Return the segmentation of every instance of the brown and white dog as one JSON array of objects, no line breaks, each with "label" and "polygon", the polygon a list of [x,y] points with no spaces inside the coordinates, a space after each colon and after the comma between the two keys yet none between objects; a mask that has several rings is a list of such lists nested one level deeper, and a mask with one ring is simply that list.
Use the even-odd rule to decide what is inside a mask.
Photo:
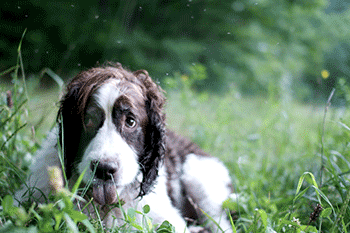
[{"label": "brown and white dog", "polygon": [[[49,134],[42,147],[38,152],[32,165],[30,178],[26,184],[30,187],[35,187],[33,196],[42,201],[42,192],[46,195],[50,194],[50,189],[47,166],[60,166],[57,143],[59,140],[63,148],[65,171],[69,181],[73,183],[82,172],[87,169],[83,178],[83,184],[91,184],[90,191],[94,201],[100,208],[99,213],[103,218],[107,228],[123,223],[122,214],[118,207],[106,213],[104,207],[117,202],[118,198],[124,201],[124,208],[134,207],[141,208],[147,203],[151,208],[149,215],[157,224],[167,220],[174,226],[177,232],[190,232],[185,221],[191,219],[201,223],[206,219],[200,209],[208,214],[219,223],[222,229],[230,231],[230,224],[221,205],[229,196],[231,192],[231,181],[226,167],[216,158],[209,156],[193,143],[181,137],[166,129],[163,108],[165,100],[163,92],[159,86],[153,82],[145,70],[131,72],[123,68],[119,63],[115,65],[100,67],[81,72],[68,84],[66,92],[61,101],[57,119],[57,125]],[[18,200],[24,200],[25,189],[16,194]],[[211,223],[212,230],[217,230],[216,225]]]}]

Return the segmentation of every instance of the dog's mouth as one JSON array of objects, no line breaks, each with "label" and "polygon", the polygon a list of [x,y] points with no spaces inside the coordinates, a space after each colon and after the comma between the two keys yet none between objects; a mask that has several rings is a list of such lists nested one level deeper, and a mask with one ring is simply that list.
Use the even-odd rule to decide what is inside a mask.
[{"label": "dog's mouth", "polygon": [[116,185],[110,180],[105,181],[100,179],[95,179],[92,187],[93,191],[92,194],[95,201],[99,204],[103,206],[103,205],[116,203],[118,199],[117,190]]},{"label": "dog's mouth", "polygon": [[118,198],[117,193],[117,187],[116,183],[118,170],[116,164],[104,161],[92,160],[89,168],[93,171],[94,178],[92,188],[92,192],[94,200],[99,204],[103,206],[103,205],[116,203]]}]

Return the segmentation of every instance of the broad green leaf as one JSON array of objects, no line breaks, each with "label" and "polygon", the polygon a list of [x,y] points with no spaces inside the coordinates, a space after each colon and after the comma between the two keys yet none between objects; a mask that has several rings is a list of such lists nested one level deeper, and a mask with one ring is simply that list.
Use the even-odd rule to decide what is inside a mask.
[{"label": "broad green leaf", "polygon": [[[175,230],[174,226],[169,223],[169,222],[165,220],[158,228],[156,231],[158,233],[171,233],[175,232]],[[181,228],[179,231],[179,232],[183,232]]]},{"label": "broad green leaf", "polygon": [[60,225],[63,217],[63,213],[62,212],[54,214],[54,217],[56,222],[55,226],[55,230],[59,230]]},{"label": "broad green leaf", "polygon": [[316,232],[316,233],[319,231],[316,229],[317,228],[311,225],[303,225],[301,226],[300,227],[303,232],[314,232],[312,233]]},{"label": "broad green leaf", "polygon": [[138,224],[135,222],[131,222],[131,225],[138,230],[142,232],[143,232],[143,227]]},{"label": "broad green leaf", "polygon": [[79,211],[75,210],[71,210],[69,213],[69,215],[74,221],[75,222],[80,222],[88,218],[86,215]]},{"label": "broad green leaf", "polygon": [[326,218],[330,216],[332,212],[332,208],[326,208],[323,210],[322,211],[320,215],[320,217]]},{"label": "broad green leaf", "polygon": [[6,195],[2,201],[2,207],[4,210],[4,212],[12,216],[15,212],[15,208],[18,208],[13,206],[13,199],[10,195]]},{"label": "broad green leaf", "polygon": [[260,215],[262,222],[264,226],[264,230],[266,230],[267,226],[267,215],[265,211],[261,209],[258,209],[257,211]]},{"label": "broad green leaf", "polygon": [[149,205],[145,205],[143,208],[143,212],[144,214],[148,214],[150,211],[150,206]]}]

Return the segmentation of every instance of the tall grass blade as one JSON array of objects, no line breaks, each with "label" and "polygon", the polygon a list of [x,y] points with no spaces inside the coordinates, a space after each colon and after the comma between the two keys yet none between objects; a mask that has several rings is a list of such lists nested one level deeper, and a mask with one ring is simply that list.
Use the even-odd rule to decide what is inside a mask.
[{"label": "tall grass blade", "polygon": [[208,214],[204,211],[205,210],[200,209],[204,215],[214,223],[218,228],[221,232],[225,232],[224,231],[221,227],[218,222],[217,222]]},{"label": "tall grass blade", "polygon": [[[299,192],[303,183],[304,179],[307,179],[308,182],[313,185],[317,188],[318,188],[318,186],[316,182],[315,178],[313,174],[309,172],[304,172],[302,176],[300,177],[297,187],[296,194],[295,194],[296,196]],[[311,183],[309,179],[306,178],[311,178]]]},{"label": "tall grass blade", "polygon": [[324,135],[325,133],[326,117],[328,109],[331,104],[331,100],[334,94],[335,90],[335,88],[333,88],[332,92],[331,92],[326,104],[325,111],[324,109],[323,125],[321,139],[321,160],[320,177],[320,184],[322,187],[323,177],[324,163]]},{"label": "tall grass blade", "polygon": [[0,149],[2,151],[7,143],[14,137],[18,134],[17,133],[27,125],[27,123],[24,124],[16,129],[14,133],[12,133],[2,145]]},{"label": "tall grass blade", "polygon": [[84,219],[86,220],[82,220],[81,223],[85,225],[88,230],[92,233],[95,233],[95,230],[93,226],[89,221],[88,219]]},{"label": "tall grass blade", "polygon": [[80,175],[74,185],[71,191],[74,195],[76,194],[79,187],[86,172],[88,167],[86,167],[82,173]]},{"label": "tall grass blade", "polygon": [[[24,76],[24,70],[22,61],[21,52],[22,43],[27,30],[26,28],[23,33],[17,49],[18,56],[17,57],[17,62],[14,75],[14,81],[15,79],[14,86],[14,95],[17,95],[17,89],[18,69],[21,67],[23,78]],[[28,95],[27,93],[25,83],[24,85],[25,93],[26,93],[26,97],[28,100]],[[16,104],[17,101],[15,101],[15,108],[17,107]]]},{"label": "tall grass blade", "polygon": [[[335,212],[335,211],[332,204],[331,203],[327,197],[321,190],[314,186],[311,186],[316,190],[316,194],[317,194],[324,199],[331,208],[333,212],[334,214]],[[321,205],[321,202],[320,203]]]},{"label": "tall grass blade", "polygon": [[350,131],[350,127],[349,127],[345,124],[341,122],[337,122],[337,123],[347,130]]},{"label": "tall grass blade", "polygon": [[10,68],[6,70],[1,73],[0,72],[0,76],[2,76],[11,72],[16,69],[18,69],[19,66],[17,64],[16,66],[10,67]]},{"label": "tall grass blade", "polygon": [[101,219],[100,213],[98,209],[94,203],[95,202],[91,202],[92,205],[97,219],[99,224],[102,230],[103,228],[104,230],[104,226],[102,218]]},{"label": "tall grass blade", "polygon": [[0,158],[6,162],[4,163],[7,163],[10,168],[14,170],[18,177],[24,182],[24,179],[21,179],[25,176],[26,172],[16,166],[14,163],[7,158],[5,156],[3,152],[0,152]]},{"label": "tall grass blade", "polygon": [[332,227],[331,233],[332,232],[334,232],[335,228],[336,228],[338,223],[340,219],[342,219],[343,227],[343,228],[345,227],[343,219],[344,217],[344,213],[345,215],[346,210],[348,207],[350,199],[350,190],[348,190],[346,198],[341,208],[340,212],[339,212],[335,221]]},{"label": "tall grass blade", "polygon": [[[61,138],[58,137],[57,140],[58,152],[58,156],[60,160],[60,163],[62,168],[64,180],[67,187],[68,187],[68,181],[65,170],[64,153],[64,135],[63,122],[63,118],[61,115],[59,120],[60,120],[62,124],[61,125]],[[59,129],[57,129],[57,132],[59,132]]]},{"label": "tall grass blade", "polygon": [[334,214],[335,212],[333,206],[329,200],[323,192],[319,189],[314,176],[313,174],[309,172],[305,172],[300,178],[298,184],[296,192],[296,196],[293,201],[293,204],[300,196],[304,195],[307,189],[306,189],[299,193],[300,190],[304,180],[305,180],[312,185],[310,186],[313,187],[315,189],[317,198],[320,205],[321,203],[322,205],[321,198],[321,197],[326,201],[328,205],[332,208]]},{"label": "tall grass blade", "polygon": [[3,121],[1,125],[0,123],[0,129],[3,128],[4,125],[9,122],[12,118],[17,116],[18,112],[21,108],[27,101],[28,100],[24,100],[15,110],[9,117],[4,120],[4,123]]},{"label": "tall grass blade", "polygon": [[41,72],[40,78],[42,78],[45,73],[49,75],[56,83],[59,87],[61,93],[62,90],[64,85],[64,81],[54,72],[49,68],[44,68]]},{"label": "tall grass blade", "polygon": [[64,218],[66,222],[68,227],[72,233],[73,232],[78,233],[79,231],[77,226],[71,218],[67,213],[64,213]]},{"label": "tall grass blade", "polygon": [[310,187],[305,188],[303,191],[302,191],[297,194],[293,200],[293,206],[295,202],[301,197],[305,194]]},{"label": "tall grass blade", "polygon": [[229,211],[227,211],[227,214],[229,217],[230,222],[233,233],[237,233],[237,231],[234,223],[231,215]]},{"label": "tall grass blade", "polygon": [[22,75],[24,91],[25,93],[26,99],[30,99],[29,98],[26,85],[25,78],[25,73],[24,69],[23,60],[21,52],[21,48],[24,37],[26,33],[27,29],[25,29],[22,35],[22,36],[18,49],[18,62],[20,65]]}]

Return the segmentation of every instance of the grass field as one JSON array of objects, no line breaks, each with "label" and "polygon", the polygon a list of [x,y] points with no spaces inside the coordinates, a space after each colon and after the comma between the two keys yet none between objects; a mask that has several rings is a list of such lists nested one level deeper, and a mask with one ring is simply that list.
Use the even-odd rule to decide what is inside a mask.
[{"label": "grass field", "polygon": [[[326,103],[317,106],[300,104],[296,102],[283,103],[273,98],[265,97],[242,97],[238,91],[234,89],[223,95],[193,92],[185,82],[176,89],[169,89],[167,95],[168,100],[166,108],[168,127],[193,140],[207,152],[222,159],[230,170],[235,191],[238,195],[237,199],[223,203],[233,214],[234,231],[241,232],[348,232],[350,219],[349,192],[350,155],[349,144],[350,125],[349,108],[329,107],[324,121]],[[55,204],[24,207],[12,207],[13,194],[23,180],[31,158],[54,122],[59,92],[58,88],[42,91],[36,78],[26,82],[27,89],[14,68],[14,85],[0,85],[0,198],[1,203],[0,216],[0,231],[35,232],[53,231],[68,232],[87,231],[102,232],[99,223],[89,221],[74,209],[69,195],[62,194],[55,197]],[[146,232],[155,231],[151,223],[140,225],[139,231]],[[131,232],[131,228],[125,226],[115,231],[122,232]],[[132,222],[132,212],[128,212],[127,225]],[[8,103],[9,94],[6,90],[11,90],[12,105]],[[147,219],[147,209],[142,214]],[[172,229],[165,224],[166,231]]]}]

